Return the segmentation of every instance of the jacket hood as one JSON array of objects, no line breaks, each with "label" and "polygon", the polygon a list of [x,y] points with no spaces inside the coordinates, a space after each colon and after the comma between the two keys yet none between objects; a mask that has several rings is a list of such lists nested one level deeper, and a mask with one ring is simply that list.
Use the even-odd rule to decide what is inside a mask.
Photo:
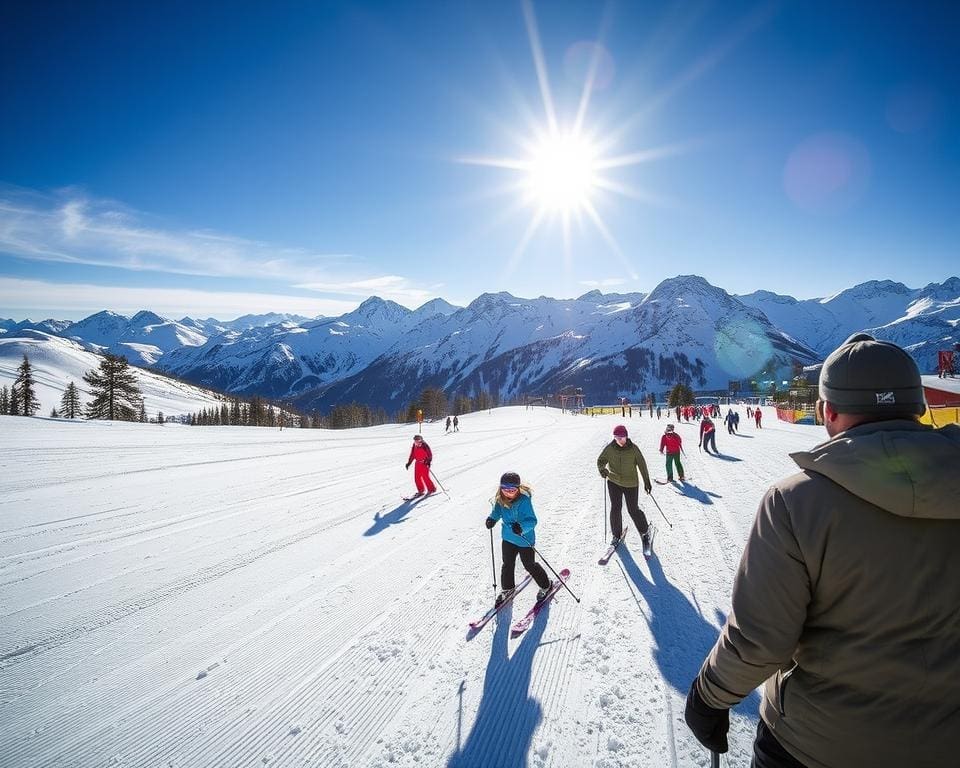
[{"label": "jacket hood", "polygon": [[909,420],[892,420],[864,424],[839,434],[808,452],[800,452],[789,454],[800,468],[824,475],[854,495],[893,514],[903,517],[930,519],[960,519],[960,427],[952,425],[937,429]]}]

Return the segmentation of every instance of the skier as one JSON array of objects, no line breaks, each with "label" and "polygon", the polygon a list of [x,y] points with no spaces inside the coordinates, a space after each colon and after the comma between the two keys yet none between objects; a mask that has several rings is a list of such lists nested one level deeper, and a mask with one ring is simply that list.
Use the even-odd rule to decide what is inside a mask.
[{"label": "skier", "polygon": [[828,357],[821,368],[817,409],[829,440],[811,449],[790,454],[799,471],[772,484],[760,503],[733,583],[732,610],[690,689],[684,717],[698,740],[711,750],[726,753],[729,709],[763,685],[754,749],[755,766],[870,766],[874,768],[937,768],[958,762],[957,747],[960,730],[960,540],[960,473],[948,468],[960,466],[960,429],[954,424],[937,429],[917,422],[925,408],[921,377],[916,362],[899,346],[856,333]]},{"label": "skier", "polygon": [[657,419],[660,420],[661,416],[661,406],[658,405],[656,411],[657,415]]},{"label": "skier", "polygon": [[649,547],[649,524],[638,504],[639,486],[638,470],[642,476],[645,492],[650,494],[652,487],[645,460],[639,448],[629,439],[626,427],[619,424],[613,431],[613,439],[602,451],[597,460],[598,471],[607,482],[610,498],[610,522],[614,542],[623,536],[622,507],[625,497],[628,512],[637,529],[642,535],[644,548]]},{"label": "skier", "polygon": [[734,433],[737,433],[739,430],[739,420],[740,422],[739,411],[733,413],[733,425]]},{"label": "skier", "polygon": [[715,439],[716,431],[714,422],[707,416],[704,417],[700,425],[700,441],[697,446],[701,446],[706,453],[710,453],[710,447],[712,446],[714,455],[720,455],[716,447]]},{"label": "skier", "polygon": [[413,437],[413,444],[405,466],[408,470],[411,463],[415,462],[415,481],[417,492],[414,498],[435,493],[436,488],[430,477],[430,468],[432,461],[432,451],[424,439],[418,434]]},{"label": "skier", "polygon": [[762,418],[762,413],[759,406],[754,410],[755,425],[758,429],[762,428],[761,422]]},{"label": "skier", "polygon": [[491,512],[484,523],[488,529],[492,529],[497,521],[501,521],[502,544],[501,591],[494,602],[498,605],[511,596],[515,589],[515,564],[518,554],[524,567],[540,588],[537,594],[538,601],[545,597],[553,585],[542,566],[536,562],[534,549],[537,520],[531,500],[532,492],[529,486],[522,484],[519,474],[508,471],[501,476]]},{"label": "skier", "polygon": [[451,418],[449,415],[446,419],[446,432],[449,433],[451,428]]},{"label": "skier", "polygon": [[667,424],[665,432],[661,439],[659,452],[663,455],[666,451],[666,470],[668,483],[673,481],[673,466],[675,463],[678,474],[678,478],[682,483],[684,480],[684,470],[680,458],[682,447],[682,438],[675,431],[675,426],[672,424]]},{"label": "skier", "polygon": [[454,415],[453,420],[453,431],[458,433],[459,429],[459,421],[458,416]]},{"label": "skier", "polygon": [[728,413],[724,419],[724,423],[726,424],[729,434],[734,434],[734,415],[732,409],[728,409]]}]

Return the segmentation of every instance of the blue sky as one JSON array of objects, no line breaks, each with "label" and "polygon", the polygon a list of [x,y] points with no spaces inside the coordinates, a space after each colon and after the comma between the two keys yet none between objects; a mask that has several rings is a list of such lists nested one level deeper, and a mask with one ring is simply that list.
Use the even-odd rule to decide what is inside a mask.
[{"label": "blue sky", "polygon": [[[103,308],[225,318],[249,312],[341,313],[373,293],[415,307],[436,295],[462,305],[486,290],[570,298],[590,290],[649,291],[663,278],[694,272],[735,294],[762,288],[803,298],[825,296],[866,279],[894,279],[916,287],[957,274],[960,227],[960,74],[960,11],[951,3],[492,2],[297,3],[264,4],[166,3],[5,4],[0,20],[0,316],[78,318]],[[570,154],[583,151],[588,183],[566,168]],[[552,195],[569,184],[582,186],[574,197]]]}]

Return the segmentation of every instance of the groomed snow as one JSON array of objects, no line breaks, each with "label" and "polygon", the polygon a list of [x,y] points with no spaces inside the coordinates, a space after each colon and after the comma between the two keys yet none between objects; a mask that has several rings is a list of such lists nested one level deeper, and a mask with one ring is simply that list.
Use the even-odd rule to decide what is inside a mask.
[{"label": "groomed snow", "polygon": [[[787,452],[810,447],[826,437],[819,428],[779,423],[767,407],[762,431],[742,414],[740,436],[717,435],[722,459],[698,454],[695,424],[681,424],[691,485],[653,487],[671,530],[648,499],[642,505],[658,529],[655,558],[644,561],[635,530],[607,567],[595,564],[604,546],[604,494],[594,460],[620,418],[575,416],[548,409],[503,408],[461,417],[461,432],[447,435],[440,423],[423,426],[435,454],[434,469],[447,492],[410,506],[400,501],[414,486],[404,467],[414,428],[394,425],[343,431],[168,426],[0,417],[0,763],[12,766],[525,766],[707,766],[710,760],[681,720],[686,692],[728,609],[733,574],[759,499],[770,482],[793,471]],[[490,538],[483,524],[499,475],[513,469],[534,486],[538,547],[555,568],[570,567],[579,605],[564,591],[523,637],[510,640],[508,626],[532,604],[535,590],[528,588],[500,621],[471,636],[466,624],[485,610],[493,596]],[[730,765],[748,765],[758,701],[755,694],[733,717]],[[665,423],[636,412],[626,423],[657,478],[665,475],[656,447]]]}]

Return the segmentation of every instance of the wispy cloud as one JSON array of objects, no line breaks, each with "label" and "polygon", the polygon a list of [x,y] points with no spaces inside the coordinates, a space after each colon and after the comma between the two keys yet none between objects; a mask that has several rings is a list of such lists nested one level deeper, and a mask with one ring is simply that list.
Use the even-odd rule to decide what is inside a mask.
[{"label": "wispy cloud", "polygon": [[66,189],[54,195],[0,188],[0,250],[22,258],[134,270],[203,276],[240,277],[253,274],[272,279],[303,279],[304,273],[328,276],[330,264],[342,264],[355,259],[348,254],[325,254],[246,239],[215,232],[171,229],[150,221],[148,214],[131,210],[114,201],[93,198],[75,189]]},{"label": "wispy cloud", "polygon": [[403,276],[377,274],[375,267],[358,256],[345,253],[327,253],[247,239],[213,231],[176,229],[115,201],[98,199],[74,187],[49,194],[0,185],[0,252],[27,260],[111,268],[132,272],[155,272],[177,275],[267,280],[340,298],[341,305],[374,293],[404,304],[421,303],[437,294]]},{"label": "wispy cloud", "polygon": [[300,314],[308,317],[340,315],[356,308],[358,301],[248,292],[211,292],[188,289],[159,289],[140,287],[106,287],[102,285],[75,283],[55,283],[47,281],[0,277],[0,317],[10,316],[17,320],[30,315],[34,321],[51,316],[57,319],[78,319],[106,308],[128,316],[141,309],[147,309],[177,320],[185,315],[203,318],[211,315],[224,321],[249,313],[256,314],[275,312]]},{"label": "wispy cloud", "polygon": [[321,282],[299,283],[293,287],[324,293],[333,292],[361,297],[366,297],[374,294],[385,298],[389,297],[399,303],[417,305],[437,296],[437,291],[443,286],[440,284],[421,286],[414,284],[407,278],[394,275],[387,275],[379,277],[335,283]]},{"label": "wispy cloud", "polygon": [[606,278],[602,279],[597,279],[581,280],[580,284],[593,289],[598,289],[611,288],[623,285],[627,282],[625,278]]}]

